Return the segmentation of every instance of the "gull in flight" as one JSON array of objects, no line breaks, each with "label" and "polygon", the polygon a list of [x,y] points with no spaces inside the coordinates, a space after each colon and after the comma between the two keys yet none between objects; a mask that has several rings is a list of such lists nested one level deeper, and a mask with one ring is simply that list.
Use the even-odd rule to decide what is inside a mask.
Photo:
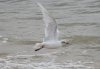
[{"label": "gull in flight", "polygon": [[52,18],[52,17],[48,11],[39,3],[36,4],[41,8],[41,9],[43,17],[43,18],[45,25],[45,36],[42,43],[36,43],[34,47],[35,51],[38,51],[43,48],[52,48],[50,49],[61,47],[66,45],[69,44],[66,40],[61,40],[57,39],[59,38],[59,34],[58,36],[59,32],[57,26],[57,24],[54,18]]}]

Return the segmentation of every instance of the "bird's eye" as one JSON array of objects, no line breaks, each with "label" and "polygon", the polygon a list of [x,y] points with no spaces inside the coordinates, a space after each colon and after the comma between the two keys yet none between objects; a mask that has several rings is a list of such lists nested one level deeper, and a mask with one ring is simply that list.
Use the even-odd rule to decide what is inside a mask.
[{"label": "bird's eye", "polygon": [[60,43],[69,44],[69,42],[68,42],[63,41]]},{"label": "bird's eye", "polygon": [[42,48],[44,48],[44,45],[42,45]]},{"label": "bird's eye", "polygon": [[67,43],[64,41],[60,42],[63,43]]}]

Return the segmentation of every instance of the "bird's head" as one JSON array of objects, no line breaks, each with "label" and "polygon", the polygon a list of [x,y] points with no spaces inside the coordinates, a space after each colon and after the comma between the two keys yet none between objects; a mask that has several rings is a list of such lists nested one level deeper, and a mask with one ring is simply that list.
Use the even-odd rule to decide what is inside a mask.
[{"label": "bird's head", "polygon": [[61,42],[63,46],[65,46],[70,43],[66,40],[62,40]]},{"label": "bird's head", "polygon": [[35,52],[36,51],[38,51],[43,48],[44,48],[44,44],[42,43],[36,43],[34,47]]}]

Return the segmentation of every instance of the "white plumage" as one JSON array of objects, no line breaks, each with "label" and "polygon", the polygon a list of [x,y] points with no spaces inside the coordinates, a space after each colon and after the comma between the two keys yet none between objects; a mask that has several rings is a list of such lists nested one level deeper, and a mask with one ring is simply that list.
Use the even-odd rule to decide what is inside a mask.
[{"label": "white plumage", "polygon": [[43,15],[43,19],[45,24],[45,36],[42,43],[36,43],[35,47],[34,45],[35,51],[37,51],[43,48],[55,48],[60,47],[66,44],[67,44],[69,43],[65,41],[67,40],[59,40],[58,34],[58,30],[56,21],[55,20],[50,14],[51,13],[47,13],[49,12],[39,3],[37,3],[38,5],[41,9]]}]

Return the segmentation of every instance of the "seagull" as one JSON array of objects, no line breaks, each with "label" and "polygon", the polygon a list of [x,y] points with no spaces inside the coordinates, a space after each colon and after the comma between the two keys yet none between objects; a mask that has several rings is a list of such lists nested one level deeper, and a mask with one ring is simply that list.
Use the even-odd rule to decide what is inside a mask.
[{"label": "seagull", "polygon": [[43,48],[47,48],[52,49],[61,47],[66,45],[69,44],[66,40],[59,40],[59,31],[57,27],[57,24],[55,20],[50,14],[42,5],[43,4],[38,3],[37,4],[40,8],[43,16],[43,20],[45,24],[45,36],[43,40],[43,42],[39,43],[37,43],[35,44],[34,49],[36,51],[38,51]]}]

